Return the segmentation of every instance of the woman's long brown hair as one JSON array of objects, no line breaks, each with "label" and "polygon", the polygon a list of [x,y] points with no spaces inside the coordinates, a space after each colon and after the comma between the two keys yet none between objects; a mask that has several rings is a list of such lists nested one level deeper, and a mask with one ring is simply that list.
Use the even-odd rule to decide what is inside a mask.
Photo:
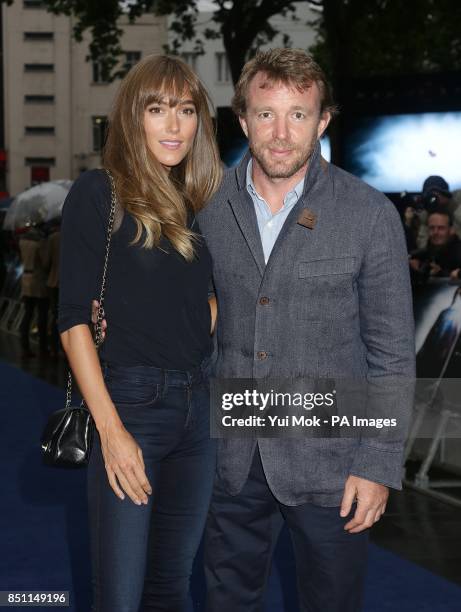
[{"label": "woman's long brown hair", "polygon": [[[148,56],[133,67],[121,83],[109,121],[108,135],[103,154],[103,164],[114,176],[118,198],[123,208],[133,216],[137,225],[137,233],[134,242],[139,242],[144,234],[143,247],[150,248],[158,246],[162,235],[168,239],[176,250],[189,262],[194,256],[194,232],[187,228],[187,208],[196,212],[202,208],[219,186],[222,175],[222,168],[209,109],[210,101],[205,89],[198,78],[185,62],[176,57],[162,56]],[[191,149],[182,162],[168,173],[148,148],[144,127],[144,111],[151,103],[166,100],[172,106],[178,103],[188,88],[197,113],[197,131]]]}]

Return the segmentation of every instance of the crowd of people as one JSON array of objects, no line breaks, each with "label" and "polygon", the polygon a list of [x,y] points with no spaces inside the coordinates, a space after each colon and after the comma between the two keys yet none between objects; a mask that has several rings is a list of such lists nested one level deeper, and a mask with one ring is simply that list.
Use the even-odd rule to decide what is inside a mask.
[{"label": "crowd of people", "polygon": [[440,176],[430,176],[424,182],[420,197],[406,199],[403,212],[403,220],[412,279],[414,284],[424,283],[430,278],[449,278],[453,280],[460,280],[461,260],[461,190],[451,193],[447,182]]}]

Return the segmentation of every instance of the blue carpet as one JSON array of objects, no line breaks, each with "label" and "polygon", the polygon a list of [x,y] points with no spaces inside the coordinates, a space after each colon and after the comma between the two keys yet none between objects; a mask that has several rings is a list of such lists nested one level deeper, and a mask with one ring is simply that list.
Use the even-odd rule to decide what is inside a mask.
[{"label": "blue carpet", "polygon": [[[50,468],[42,464],[39,448],[39,438],[48,414],[63,406],[64,392],[30,376],[15,368],[0,362],[0,429],[1,433],[0,456],[2,490],[0,500],[0,523],[1,543],[0,568],[0,590],[67,590],[71,592],[71,610],[75,612],[88,612],[90,608],[90,576],[86,506],[85,471]],[[459,612],[461,608],[461,588],[387,551],[371,545],[364,612]],[[266,597],[265,612],[297,612],[294,564],[289,538],[284,530],[277,547]],[[195,564],[190,612],[204,611],[204,586],[199,553]]]},{"label": "blue carpet", "polygon": [[40,435],[49,414],[64,406],[64,392],[30,376],[20,370],[1,363],[0,368],[0,429],[1,433],[0,456],[2,491],[0,506],[0,526],[2,553],[0,557],[0,590],[71,590],[75,611],[87,612],[90,608],[88,583],[90,579],[90,570],[88,560],[88,530],[86,518],[85,472],[80,470],[64,470],[47,467],[42,464],[39,446]]}]

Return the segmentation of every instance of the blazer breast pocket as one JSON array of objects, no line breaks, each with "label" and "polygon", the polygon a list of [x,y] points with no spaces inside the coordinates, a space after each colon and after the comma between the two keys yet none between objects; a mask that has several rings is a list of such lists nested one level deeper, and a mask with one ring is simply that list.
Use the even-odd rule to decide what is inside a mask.
[{"label": "blazer breast pocket", "polygon": [[299,263],[299,278],[312,278],[324,276],[337,275],[351,274],[355,271],[356,261],[356,257],[342,257],[344,258],[321,259],[312,261],[302,262]]},{"label": "blazer breast pocket", "polygon": [[353,256],[343,258],[332,258],[301,262],[299,264],[295,295],[296,295],[298,318],[303,319],[313,319],[334,321],[353,316],[355,307],[355,286],[354,277],[357,259]]}]

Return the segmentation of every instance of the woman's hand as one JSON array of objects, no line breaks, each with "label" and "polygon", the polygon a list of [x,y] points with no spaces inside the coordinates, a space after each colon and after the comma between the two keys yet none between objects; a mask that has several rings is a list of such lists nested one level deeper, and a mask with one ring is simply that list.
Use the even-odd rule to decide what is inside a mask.
[{"label": "woman's hand", "polygon": [[121,499],[125,498],[123,491],[127,494],[134,503],[139,505],[148,503],[148,496],[153,492],[147,477],[141,449],[128,431],[120,423],[108,427],[100,432],[101,445],[107,474],[110,485],[117,496]]},{"label": "woman's hand", "polygon": [[[217,303],[216,298],[217,297],[213,296],[208,299],[210,309],[211,319],[211,323],[210,336],[214,333],[216,325],[217,319]],[[96,333],[96,326],[98,315],[99,303],[97,300],[93,300],[92,303],[92,317],[91,317],[93,325],[94,333]],[[107,327],[107,322],[104,317],[101,324],[101,335],[103,341],[106,335]]]},{"label": "woman's hand", "polygon": [[[96,336],[96,327],[98,316],[99,305],[99,301],[93,299],[92,303],[92,307],[91,311],[92,313],[91,319],[93,324],[93,331]],[[101,323],[101,335],[102,341],[104,341],[107,327],[107,322],[104,317]]]},{"label": "woman's hand", "polygon": [[101,439],[102,451],[110,485],[120,499],[124,499],[123,490],[136,504],[147,503],[147,494],[153,492],[145,473],[145,468],[141,449],[128,431],[124,427],[106,387],[95,346],[88,325],[84,324],[79,324],[62,333],[61,338],[63,347],[68,357],[73,372],[79,387],[92,415]]}]

